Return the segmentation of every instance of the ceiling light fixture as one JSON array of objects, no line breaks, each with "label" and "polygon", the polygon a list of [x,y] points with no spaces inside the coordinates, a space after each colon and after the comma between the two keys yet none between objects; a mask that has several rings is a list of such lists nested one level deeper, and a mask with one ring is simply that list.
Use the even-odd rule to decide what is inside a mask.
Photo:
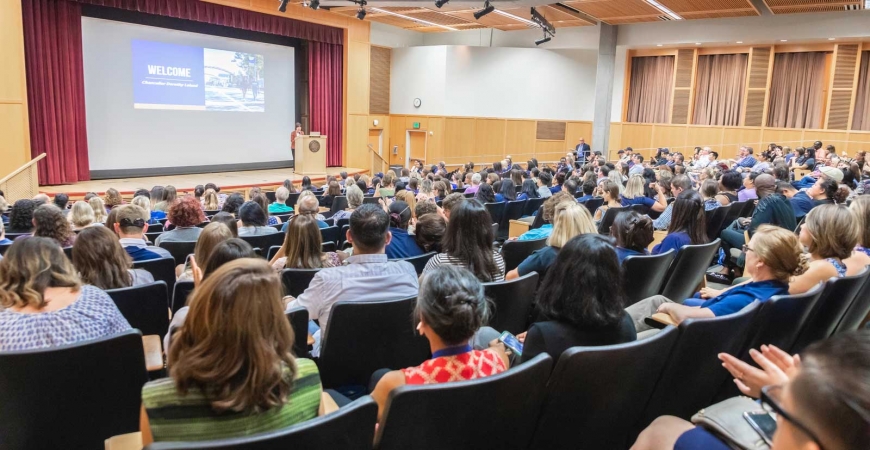
[{"label": "ceiling light fixture", "polygon": [[283,13],[286,12],[287,6],[289,2],[289,0],[281,0],[280,3],[278,10]]},{"label": "ceiling light fixture", "polygon": [[435,2],[435,6],[438,8],[440,8],[445,4],[449,2],[449,0],[436,0]]},{"label": "ceiling light fixture", "polygon": [[696,42],[695,45],[702,45],[702,43],[698,42]]},{"label": "ceiling light fixture", "polygon": [[649,4],[665,14],[675,20],[683,20],[683,18],[657,1],[655,0],[644,0]]},{"label": "ceiling light fixture", "polygon": [[545,34],[545,36],[541,39],[535,41],[535,45],[538,46],[545,43],[549,42],[551,39],[551,37]]},{"label": "ceiling light fixture", "polygon": [[451,27],[438,24],[428,21],[401,14],[395,13],[391,11],[386,10],[379,8],[373,7],[369,9],[372,10],[371,11],[390,15],[423,24],[430,26],[438,27],[444,29],[451,31],[458,31],[458,29]]},{"label": "ceiling light fixture", "polygon": [[484,16],[494,11],[496,9],[490,4],[489,0],[485,0],[484,8],[478,11],[473,14],[475,20],[479,20]]},{"label": "ceiling light fixture", "polygon": [[744,42],[742,41],[736,41],[737,44],[741,44]]},{"label": "ceiling light fixture", "polygon": [[829,41],[833,41],[837,38],[828,38]]},{"label": "ceiling light fixture", "polygon": [[539,26],[543,32],[543,38],[535,41],[536,47],[551,40],[551,38],[555,36],[556,31],[554,26],[542,15],[537,11],[535,7],[530,7],[530,13],[531,21],[535,26]]},{"label": "ceiling light fixture", "polygon": [[529,26],[535,27],[538,26],[535,22],[500,10],[496,9],[492,11],[502,16],[510,18],[514,20],[519,21]]},{"label": "ceiling light fixture", "polygon": [[657,47],[661,47],[664,45],[662,44],[657,44]]},{"label": "ceiling light fixture", "polygon": [[781,39],[780,42],[787,42],[787,40],[785,39]]}]

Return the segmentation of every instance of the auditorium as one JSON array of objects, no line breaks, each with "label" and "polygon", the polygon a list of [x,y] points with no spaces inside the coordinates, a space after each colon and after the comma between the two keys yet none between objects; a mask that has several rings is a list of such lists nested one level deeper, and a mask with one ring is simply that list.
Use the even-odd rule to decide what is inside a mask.
[{"label": "auditorium", "polygon": [[870,446],[870,145],[870,0],[89,0],[0,0],[0,449],[211,450],[319,449],[328,450],[867,450]]}]

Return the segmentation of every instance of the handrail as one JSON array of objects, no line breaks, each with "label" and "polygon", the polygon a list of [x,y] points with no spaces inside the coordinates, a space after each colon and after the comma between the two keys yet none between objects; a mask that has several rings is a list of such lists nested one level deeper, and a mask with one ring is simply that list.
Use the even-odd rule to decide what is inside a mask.
[{"label": "handrail", "polygon": [[26,163],[5,177],[0,180],[0,184],[8,182],[12,178],[30,167],[46,157],[46,153],[43,153]]},{"label": "handrail", "polygon": [[383,164],[387,164],[389,167],[389,164],[380,154],[375,151],[372,144],[367,144],[367,147],[371,153],[379,158],[383,163]]}]

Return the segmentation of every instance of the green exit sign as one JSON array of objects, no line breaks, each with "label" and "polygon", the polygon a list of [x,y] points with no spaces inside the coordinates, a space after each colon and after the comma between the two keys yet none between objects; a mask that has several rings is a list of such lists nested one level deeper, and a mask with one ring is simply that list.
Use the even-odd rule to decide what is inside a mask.
[{"label": "green exit sign", "polygon": [[415,129],[419,129],[420,127],[420,123],[418,122],[414,122],[413,124],[413,128]]}]

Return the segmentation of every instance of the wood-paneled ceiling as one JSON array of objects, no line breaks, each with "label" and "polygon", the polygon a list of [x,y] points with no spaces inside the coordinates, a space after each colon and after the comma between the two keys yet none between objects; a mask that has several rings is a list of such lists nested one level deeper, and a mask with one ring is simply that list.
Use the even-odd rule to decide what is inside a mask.
[{"label": "wood-paneled ceiling", "polygon": [[[493,12],[477,20],[472,15],[483,7],[483,1],[473,6],[466,2],[459,4],[448,3],[439,9],[434,6],[434,1],[416,6],[393,6],[373,0],[369,3],[365,19],[420,32],[441,32],[482,28],[493,28],[505,31],[527,29],[531,25],[515,18]],[[536,6],[537,10],[557,28],[594,25],[599,21],[614,25],[647,22],[675,20],[645,0],[569,0],[561,3]],[[686,20],[733,17],[756,16],[760,14],[750,0],[656,0],[662,5]],[[822,12],[864,9],[864,0],[763,0],[766,6],[775,14]],[[530,20],[530,8],[511,5],[503,8],[493,2],[499,11],[525,19]],[[354,17],[358,7],[350,5],[328,7],[331,12]],[[373,7],[383,11],[375,11]]]}]

